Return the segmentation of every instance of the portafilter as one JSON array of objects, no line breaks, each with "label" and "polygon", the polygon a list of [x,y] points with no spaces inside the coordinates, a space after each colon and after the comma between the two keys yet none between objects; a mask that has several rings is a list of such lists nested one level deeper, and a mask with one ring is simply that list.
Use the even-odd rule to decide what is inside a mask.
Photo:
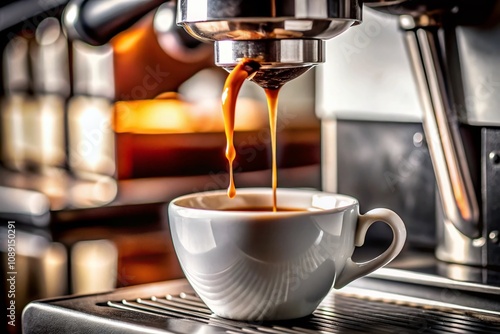
[{"label": "portafilter", "polygon": [[244,58],[254,59],[263,65],[252,79],[264,88],[277,88],[302,74],[315,65],[325,61],[324,40],[329,39],[345,31],[350,27],[361,22],[361,6],[357,0],[318,0],[314,1],[294,0],[277,1],[273,0],[260,1],[220,0],[181,0],[178,4],[178,24],[184,27],[193,37],[205,41],[213,41],[215,49],[215,64],[229,70]]}]

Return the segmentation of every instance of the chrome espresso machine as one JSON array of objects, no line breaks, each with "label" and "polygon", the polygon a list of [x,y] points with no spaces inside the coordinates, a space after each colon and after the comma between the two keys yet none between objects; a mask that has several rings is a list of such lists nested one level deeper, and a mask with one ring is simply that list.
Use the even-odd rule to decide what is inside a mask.
[{"label": "chrome espresso machine", "polygon": [[365,26],[352,30],[327,44],[328,61],[320,71],[318,114],[323,121],[324,133],[323,187],[329,190],[352,193],[368,206],[383,203],[402,213],[410,231],[410,242],[423,247],[435,247],[437,259],[447,262],[480,267],[499,267],[500,251],[498,239],[500,219],[499,168],[499,127],[500,121],[498,92],[500,31],[499,2],[434,1],[365,1],[365,5],[384,12],[365,11]]},{"label": "chrome espresso machine", "polygon": [[[362,212],[381,206],[389,207],[401,215],[408,228],[408,246],[392,264],[329,295],[312,316],[294,321],[242,323],[214,317],[183,279],[122,289],[97,295],[66,297],[29,303],[23,314],[23,328],[26,333],[78,332],[93,333],[299,333],[320,331],[324,333],[449,333],[500,332],[500,126],[500,1],[440,0],[315,0],[251,1],[229,0],[178,0],[177,23],[199,40],[214,43],[215,64],[229,70],[243,58],[257,58],[263,68],[251,79],[262,87],[283,85],[316,66],[316,111],[322,125],[322,186],[324,190],[352,195],[360,200]],[[162,1],[145,1],[127,11],[125,2],[118,15],[95,15],[93,19],[83,19],[97,1],[75,1],[80,11],[73,13],[71,35],[84,40],[90,36],[89,29],[111,35],[128,26],[127,20],[135,20],[144,9],[152,10]],[[371,230],[381,245],[388,241],[386,230],[376,225]],[[369,252],[377,252],[377,245],[364,245]]]}]

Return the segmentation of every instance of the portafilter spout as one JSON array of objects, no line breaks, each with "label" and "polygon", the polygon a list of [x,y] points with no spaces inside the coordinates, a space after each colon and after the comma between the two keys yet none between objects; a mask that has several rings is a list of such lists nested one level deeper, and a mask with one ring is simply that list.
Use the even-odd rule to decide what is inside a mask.
[{"label": "portafilter spout", "polygon": [[261,68],[251,79],[264,88],[279,88],[287,82],[299,76],[314,66],[325,61],[324,40],[331,38],[345,31],[350,27],[361,22],[361,8],[358,0],[319,0],[311,1],[284,0],[280,1],[270,0],[261,1],[219,0],[181,0],[178,4],[178,24],[184,27],[193,37],[205,41],[213,41],[215,49],[215,65],[230,70],[245,58],[256,60],[261,64]]}]

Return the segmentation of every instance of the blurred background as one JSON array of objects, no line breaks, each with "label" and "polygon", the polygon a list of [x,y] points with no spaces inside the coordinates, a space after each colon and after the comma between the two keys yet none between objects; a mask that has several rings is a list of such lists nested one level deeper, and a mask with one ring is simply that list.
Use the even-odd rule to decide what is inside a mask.
[{"label": "blurred background", "polygon": [[[181,194],[228,187],[227,164],[224,156],[225,140],[220,102],[222,89],[227,73],[213,65],[213,47],[193,40],[175,25],[175,6],[167,3],[147,14],[105,43],[97,46],[70,39],[61,22],[67,0],[4,0],[0,5],[0,144],[0,248],[2,252],[2,276],[8,272],[8,221],[15,221],[16,317],[19,326],[23,307],[31,300],[69,294],[92,293],[121,287],[182,277],[170,240],[164,210],[165,203]],[[314,114],[315,71],[310,71],[282,88],[279,107],[278,148],[279,186],[320,188],[320,139],[319,122]],[[235,139],[238,155],[235,165],[237,187],[271,186],[271,162],[267,107],[263,89],[248,81],[242,89],[237,107]],[[8,302],[6,278],[2,277],[2,311]]]},{"label": "blurred background", "polygon": [[[2,257],[0,308],[6,311],[12,259],[16,273],[16,321],[20,325],[22,308],[32,300],[70,294],[82,294],[183,277],[170,240],[165,208],[169,200],[186,193],[227,188],[228,180],[220,96],[228,73],[214,65],[214,46],[196,41],[177,26],[175,2],[158,0],[4,0],[0,5],[0,245]],[[416,284],[453,284],[465,300],[479,300],[479,308],[491,305],[463,293],[471,288],[497,300],[500,283],[500,205],[500,116],[499,81],[500,1],[435,1],[415,0],[397,1],[363,0],[363,23],[325,42],[326,61],[282,87],[278,110],[278,183],[280,187],[307,187],[351,195],[359,199],[361,213],[377,207],[389,207],[401,216],[409,232],[404,252],[398,258],[400,271],[388,271],[382,279],[404,280],[404,271],[420,274]],[[236,105],[236,187],[271,187],[271,154],[267,106],[263,90],[252,82],[245,82]],[[388,226],[376,223],[369,232],[375,246],[384,248],[393,238]],[[316,10],[327,2],[359,5],[358,1],[286,1]],[[9,253],[10,240],[15,240],[15,260]],[[418,289],[405,292],[421,297]],[[0,332],[17,329],[5,325]]]}]

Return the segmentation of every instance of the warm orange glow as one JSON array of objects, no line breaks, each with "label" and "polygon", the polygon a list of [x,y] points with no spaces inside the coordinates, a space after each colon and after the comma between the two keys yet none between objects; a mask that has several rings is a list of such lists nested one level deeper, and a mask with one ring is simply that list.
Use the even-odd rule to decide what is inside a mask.
[{"label": "warm orange glow", "polygon": [[460,187],[454,187],[453,190],[456,202],[459,210],[463,219],[468,220],[466,221],[472,220],[473,216],[473,215],[468,204],[468,199],[466,194],[464,190]]},{"label": "warm orange glow", "polygon": [[71,262],[72,292],[77,294],[94,293],[112,290],[116,286],[118,251],[114,243],[108,240],[92,240],[90,241],[79,241],[72,247],[71,256]]},{"label": "warm orange glow", "polygon": [[178,93],[174,92],[165,92],[160,94],[154,99],[180,99],[180,95]]},{"label": "warm orange glow", "polygon": [[[118,133],[153,134],[208,132],[224,132],[223,118],[221,112],[220,101],[216,100],[211,101],[207,100],[196,103],[189,103],[178,99],[177,93],[163,93],[153,100],[122,101],[114,104],[114,131]],[[249,131],[261,129],[266,125],[265,105],[257,101],[247,98],[240,98],[238,102],[237,111],[241,117],[235,121],[235,131]]]},{"label": "warm orange glow", "polygon": [[113,48],[115,53],[125,54],[131,51],[134,51],[137,46],[138,41],[142,40],[148,32],[146,26],[135,29],[129,29],[120,34],[115,37],[112,41]]},{"label": "warm orange glow", "polygon": [[168,100],[146,100],[117,102],[115,105],[115,112],[114,131],[120,133],[135,133],[148,134],[171,133],[178,133],[193,132],[193,128],[191,124],[188,109],[188,104],[176,99]]}]

